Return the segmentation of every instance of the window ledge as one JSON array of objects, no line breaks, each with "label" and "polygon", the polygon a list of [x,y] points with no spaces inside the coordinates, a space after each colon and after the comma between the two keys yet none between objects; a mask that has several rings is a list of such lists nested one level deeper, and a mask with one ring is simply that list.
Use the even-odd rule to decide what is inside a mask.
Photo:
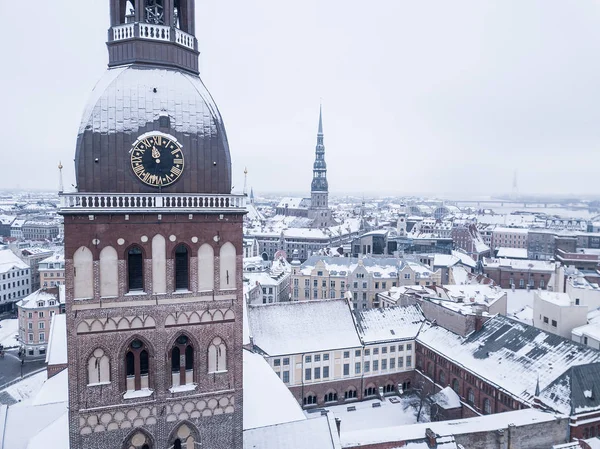
[{"label": "window ledge", "polygon": [[130,390],[123,394],[123,399],[131,399],[147,397],[151,396],[153,394],[153,390],[149,389],[143,389],[139,390]]},{"label": "window ledge", "polygon": [[175,393],[193,391],[197,389],[197,384],[193,383],[191,384],[182,385],[170,388],[169,390],[171,393]]},{"label": "window ledge", "polygon": [[220,371],[216,371],[210,372],[207,374],[221,374],[226,373],[229,371],[227,370],[224,370]]},{"label": "window ledge", "polygon": [[123,296],[145,296],[148,294],[144,291],[141,290],[137,291],[130,291],[124,294],[126,295]]},{"label": "window ledge", "polygon": [[100,386],[105,385],[110,385],[111,382],[109,381],[105,381],[107,382],[102,382],[87,384],[88,387]]},{"label": "window ledge", "polygon": [[174,290],[173,294],[188,294],[193,293],[191,292],[193,291],[180,289],[175,291]]}]

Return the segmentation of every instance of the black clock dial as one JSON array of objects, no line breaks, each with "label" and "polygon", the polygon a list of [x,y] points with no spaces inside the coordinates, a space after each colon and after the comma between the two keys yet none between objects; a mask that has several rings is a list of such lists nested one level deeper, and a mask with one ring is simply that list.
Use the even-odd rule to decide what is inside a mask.
[{"label": "black clock dial", "polygon": [[184,158],[181,146],[174,137],[161,133],[148,133],[140,137],[134,144],[130,153],[131,165],[134,175],[144,183],[151,186],[156,187],[168,186],[178,180],[182,173],[184,168]]}]

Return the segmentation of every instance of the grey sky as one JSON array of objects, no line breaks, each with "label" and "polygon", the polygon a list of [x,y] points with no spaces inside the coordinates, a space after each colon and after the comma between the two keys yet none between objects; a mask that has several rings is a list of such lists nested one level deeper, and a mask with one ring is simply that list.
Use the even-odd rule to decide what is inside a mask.
[{"label": "grey sky", "polygon": [[[298,2],[275,0],[198,0],[197,5],[197,34],[201,51],[201,77],[213,95],[224,118],[231,148],[236,189],[242,189],[244,166],[248,166],[249,184],[257,191],[309,191],[316,138],[319,98],[323,98],[325,142],[331,192],[450,193],[474,192],[479,193],[510,192],[514,168],[519,170],[519,190],[524,193],[597,193],[596,181],[600,158],[600,2],[588,0],[569,2],[555,0],[451,1],[407,1],[305,0]],[[106,68],[107,54],[108,0],[33,2],[27,10],[10,0],[0,0],[0,17],[13,17],[4,23],[0,50],[3,62],[0,77],[4,141],[0,188],[57,188],[59,158],[65,166],[65,184],[74,183],[73,160],[79,119],[91,90]]]}]

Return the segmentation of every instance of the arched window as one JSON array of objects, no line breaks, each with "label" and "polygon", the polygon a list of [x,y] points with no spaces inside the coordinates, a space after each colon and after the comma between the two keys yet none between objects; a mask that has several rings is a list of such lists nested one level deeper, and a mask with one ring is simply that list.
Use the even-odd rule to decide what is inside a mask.
[{"label": "arched window", "polygon": [[468,393],[467,399],[470,404],[474,404],[475,400],[474,390],[473,392],[473,390],[469,388]]},{"label": "arched window", "polygon": [[93,385],[110,382],[110,362],[108,357],[102,348],[97,348],[89,359],[88,362],[88,385]]},{"label": "arched window", "polygon": [[220,290],[231,289],[236,289],[236,250],[233,244],[227,241],[220,249]]},{"label": "arched window", "polygon": [[176,340],[171,351],[172,382],[172,386],[175,387],[183,385],[191,385],[193,382],[194,351],[187,336],[181,335]]},{"label": "arched window", "polygon": [[393,383],[389,382],[385,385],[384,390],[384,392],[387,393],[391,393],[395,392],[395,386]]},{"label": "arched window", "polygon": [[78,299],[85,298],[92,298],[94,294],[93,289],[94,282],[93,281],[93,256],[91,251],[85,247],[81,247],[73,254],[74,278],[74,298]]},{"label": "arched window", "polygon": [[186,246],[181,244],[176,247],[175,252],[175,290],[184,291],[189,290],[189,259],[188,250]]},{"label": "arched window", "polygon": [[194,449],[196,446],[196,439],[192,431],[188,425],[184,423],[179,427],[175,433],[173,443],[167,447],[170,449]]},{"label": "arched window", "polygon": [[460,388],[458,379],[454,378],[452,381],[452,389],[458,394],[460,394],[459,391]]},{"label": "arched window", "polygon": [[357,398],[357,391],[355,387],[350,387],[344,394],[344,399],[353,399]]},{"label": "arched window", "polygon": [[337,392],[333,391],[331,391],[324,395],[324,402],[333,402],[338,400],[338,397]]},{"label": "arched window", "polygon": [[219,337],[215,337],[211,343],[208,349],[208,373],[222,372],[227,371],[226,347],[224,341]]},{"label": "arched window", "polygon": [[158,234],[152,238],[152,288],[154,294],[165,294],[167,290],[166,261],[166,240],[162,235]]},{"label": "arched window", "polygon": [[403,383],[402,385],[403,391],[407,391],[408,390],[411,388],[411,383],[409,380],[404,382]]},{"label": "arched window", "polygon": [[365,397],[373,396],[377,394],[377,389],[375,386],[371,385],[365,389],[364,394]]},{"label": "arched window", "polygon": [[139,247],[135,246],[128,250],[127,257],[128,288],[128,291],[143,291],[144,286],[143,277],[144,279],[143,260],[143,255],[142,251]]},{"label": "arched window", "polygon": [[525,281],[524,279],[520,279],[519,283],[519,287],[522,288],[526,287],[525,286]]},{"label": "arched window", "polygon": [[440,370],[439,372],[439,376],[438,377],[440,385],[444,386],[445,382],[445,375],[444,371]]},{"label": "arched window", "polygon": [[128,391],[135,391],[149,388],[149,354],[144,344],[141,340],[136,339],[132,341],[127,350],[125,358],[126,372],[126,383]]},{"label": "arched window", "polygon": [[211,245],[205,243],[198,249],[198,291],[209,291],[214,290],[214,281],[215,277],[214,268],[214,251]]},{"label": "arched window", "polygon": [[99,255],[100,259],[99,265],[100,267],[100,297],[107,297],[118,296],[118,257],[117,252],[112,246],[108,246],[103,248]]},{"label": "arched window", "polygon": [[303,398],[303,405],[316,405],[317,403],[317,398],[315,394],[309,393],[308,395]]},{"label": "arched window", "polygon": [[138,430],[134,433],[126,440],[126,444],[124,446],[125,449],[152,449],[152,443],[150,437],[143,432]]},{"label": "arched window", "polygon": [[483,405],[483,410],[484,414],[491,414],[491,402],[488,398],[484,398]]}]

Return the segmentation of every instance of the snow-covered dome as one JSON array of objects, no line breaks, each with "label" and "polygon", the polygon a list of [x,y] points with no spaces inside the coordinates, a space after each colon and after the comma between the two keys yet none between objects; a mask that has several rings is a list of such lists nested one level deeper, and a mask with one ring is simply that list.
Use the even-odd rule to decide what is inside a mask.
[{"label": "snow-covered dome", "polygon": [[178,181],[161,189],[165,193],[231,193],[231,159],[224,126],[218,108],[198,75],[170,68],[137,66],[133,65],[109,69],[95,87],[84,113],[78,135],[75,162],[78,188],[80,192],[134,193],[141,192],[156,192],[157,188],[141,183],[133,173],[130,158],[130,149],[139,136],[149,132],[159,132],[173,136],[181,146],[185,159],[185,167]]}]

